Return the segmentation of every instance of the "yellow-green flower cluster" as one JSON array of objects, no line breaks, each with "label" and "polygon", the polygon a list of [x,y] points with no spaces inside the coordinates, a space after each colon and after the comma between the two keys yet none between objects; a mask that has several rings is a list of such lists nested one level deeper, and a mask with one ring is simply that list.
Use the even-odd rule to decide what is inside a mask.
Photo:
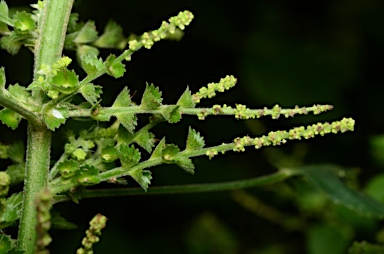
[{"label": "yellow-green flower cluster", "polygon": [[274,146],[286,143],[288,139],[289,140],[299,140],[303,138],[306,139],[312,138],[318,135],[324,136],[326,134],[333,133],[335,134],[339,132],[343,133],[347,131],[353,131],[354,129],[355,121],[350,118],[344,118],[340,121],[336,121],[331,123],[319,123],[307,126],[307,127],[302,126],[294,128],[288,131],[283,130],[270,132],[266,135],[253,139],[247,136],[242,138],[235,138],[234,143],[235,147],[232,149],[235,151],[244,151],[246,146],[254,145],[256,149],[267,146]]},{"label": "yellow-green flower cluster", "polygon": [[210,83],[205,87],[200,88],[198,92],[193,95],[193,100],[195,103],[199,103],[202,98],[211,98],[215,96],[216,95],[216,91],[223,92],[235,86],[237,80],[234,76],[230,75],[228,75],[220,80],[219,83]]},{"label": "yellow-green flower cluster", "polygon": [[99,237],[101,234],[101,230],[106,227],[107,218],[101,214],[97,214],[91,221],[90,223],[90,227],[86,232],[86,237],[84,237],[82,241],[82,246],[83,244],[84,248],[79,248],[76,253],[78,254],[93,253],[92,248],[94,243],[96,243],[100,240]]},{"label": "yellow-green flower cluster", "polygon": [[153,45],[156,42],[166,38],[171,35],[175,34],[177,28],[184,30],[186,26],[190,24],[194,17],[192,13],[188,11],[181,11],[177,16],[169,18],[169,22],[163,21],[159,29],[150,32],[146,32],[141,36],[139,41],[135,40],[129,41],[129,49],[133,51],[137,51],[140,47],[144,46],[145,48],[150,49]]}]

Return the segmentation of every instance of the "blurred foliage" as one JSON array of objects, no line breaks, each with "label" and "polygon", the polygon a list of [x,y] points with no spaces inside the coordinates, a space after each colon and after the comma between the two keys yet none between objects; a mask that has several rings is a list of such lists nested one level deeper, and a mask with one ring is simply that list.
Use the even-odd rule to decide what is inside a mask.
[{"label": "blurred foliage", "polygon": [[[159,21],[183,9],[191,9],[197,18],[180,42],[161,42],[150,51],[143,51],[133,58],[124,77],[120,79],[102,78],[102,83],[110,83],[104,95],[104,103],[110,103],[124,84],[140,94],[144,91],[146,81],[158,85],[169,101],[174,101],[183,91],[187,83],[193,92],[207,81],[229,74],[237,74],[240,83],[235,90],[216,98],[220,104],[237,102],[256,107],[270,106],[278,103],[285,107],[305,104],[326,103],[334,105],[335,110],[315,120],[331,120],[343,114],[356,118],[357,126],[355,133],[290,144],[283,148],[268,148],[263,151],[249,151],[244,154],[229,154],[224,158],[218,156],[213,161],[203,158],[196,160],[196,176],[190,176],[171,166],[162,166],[154,170],[155,185],[226,181],[261,175],[272,171],[274,166],[311,164],[317,162],[338,164],[356,168],[347,172],[347,179],[352,187],[365,189],[367,194],[384,203],[383,178],[384,145],[380,134],[384,133],[384,123],[379,117],[382,113],[382,96],[384,92],[382,70],[384,47],[384,35],[382,31],[384,2],[379,0],[351,1],[344,0],[313,2],[301,0],[286,1],[280,0],[240,0],[235,2],[211,1],[137,1],[105,1],[77,0],[74,8],[83,20],[94,19],[100,31],[111,17],[124,28],[125,35],[132,33],[139,34],[158,25]],[[69,231],[53,231],[52,253],[73,253],[87,226],[88,218],[99,212],[110,218],[100,243],[95,248],[96,253],[168,253],[256,253],[269,254],[292,253],[329,254],[346,253],[349,247],[356,241],[349,253],[382,253],[378,246],[368,249],[371,245],[362,241],[383,243],[384,235],[380,221],[362,216],[331,202],[301,178],[295,178],[283,183],[247,191],[248,205],[240,201],[237,193],[191,194],[170,196],[132,197],[81,201],[79,205],[71,203],[58,205],[61,214],[80,228]],[[306,116],[297,119],[281,121],[253,120],[243,124],[231,119],[209,119],[203,122],[188,118],[175,126],[160,127],[155,130],[160,135],[171,133],[176,144],[181,143],[190,124],[197,126],[209,145],[249,133],[255,135],[293,125],[296,121],[313,122],[314,118]],[[12,57],[4,52],[0,53],[1,62],[7,65],[7,76],[10,83],[26,84],[31,79],[32,55],[23,48],[20,54]],[[25,142],[25,125],[14,132],[1,126],[1,142],[6,144],[18,137]],[[58,139],[52,152],[54,157],[60,154],[66,128],[54,133]],[[267,212],[254,211],[251,205],[255,202]],[[69,126],[81,126],[89,123],[71,122]],[[21,6],[35,1],[16,1]],[[271,218],[273,211],[277,211],[279,216]]]}]

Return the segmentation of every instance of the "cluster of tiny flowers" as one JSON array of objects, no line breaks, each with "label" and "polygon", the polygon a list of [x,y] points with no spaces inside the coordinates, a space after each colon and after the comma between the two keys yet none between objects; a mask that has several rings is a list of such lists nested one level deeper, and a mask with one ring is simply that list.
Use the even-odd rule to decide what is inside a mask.
[{"label": "cluster of tiny flowers", "polygon": [[169,18],[169,22],[163,21],[159,29],[150,32],[146,32],[141,36],[140,41],[134,40],[129,41],[129,47],[132,51],[136,51],[142,46],[148,49],[152,47],[154,43],[163,39],[170,35],[174,34],[176,32],[176,28],[180,28],[178,29],[183,30],[190,24],[194,17],[192,13],[188,11],[182,11],[177,16]]},{"label": "cluster of tiny flowers", "polygon": [[274,145],[274,146],[286,143],[288,139],[289,140],[299,140],[303,138],[307,139],[312,138],[318,135],[324,136],[326,134],[333,133],[335,134],[339,132],[343,133],[347,131],[353,131],[355,123],[354,119],[348,118],[344,118],[340,121],[336,121],[331,123],[319,123],[304,127],[303,126],[294,128],[288,131],[282,130],[280,131],[270,132],[266,135],[253,139],[247,136],[242,138],[236,138],[234,141],[235,146],[233,150],[238,152],[243,151],[245,146],[254,145],[256,149],[266,146]]},{"label": "cluster of tiny flowers", "polygon": [[211,98],[215,96],[216,95],[216,91],[223,92],[235,86],[237,79],[233,76],[231,74],[220,80],[219,83],[210,83],[205,87],[200,88],[198,92],[193,95],[193,99],[195,103],[199,103],[202,98]]},{"label": "cluster of tiny flowers", "polygon": [[86,232],[86,236],[82,241],[84,248],[82,248],[78,249],[76,253],[78,254],[93,253],[92,248],[93,244],[98,242],[100,239],[99,240],[99,235],[101,235],[101,230],[106,227],[107,218],[101,214],[97,214],[91,221],[90,223],[90,227]]}]

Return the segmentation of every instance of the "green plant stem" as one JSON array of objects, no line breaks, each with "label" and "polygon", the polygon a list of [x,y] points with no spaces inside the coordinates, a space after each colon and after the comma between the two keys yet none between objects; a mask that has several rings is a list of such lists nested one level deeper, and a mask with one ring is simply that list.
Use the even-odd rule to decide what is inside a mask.
[{"label": "green plant stem", "polygon": [[26,107],[21,103],[16,100],[7,90],[3,89],[1,89],[0,94],[0,105],[1,105],[14,111],[19,114],[27,120],[32,123],[37,124],[40,122],[38,116],[30,109]]},{"label": "green plant stem", "polygon": [[25,253],[33,253],[34,251],[36,240],[36,231],[37,217],[35,202],[36,195],[46,186],[48,169],[49,169],[51,140],[51,132],[44,127],[36,128],[31,124],[28,125],[28,134],[27,153],[26,158],[24,190],[22,213],[20,221],[18,243],[19,248],[25,250]]},{"label": "green plant stem", "polygon": [[[99,114],[113,115],[118,114],[124,113],[143,114],[161,114],[166,108],[175,105],[163,105],[156,109],[152,110],[144,109],[139,106],[121,107],[104,107],[99,109]],[[211,108],[180,108],[180,113],[186,115],[194,115],[205,114],[205,116],[212,115],[235,115],[240,112],[238,109],[230,107],[225,108],[223,107],[217,110],[213,107]],[[281,109],[278,115],[283,115],[287,117],[290,117],[296,114],[305,114],[312,113],[316,115],[323,112],[317,111],[319,107],[326,107],[333,108],[329,105],[314,105],[316,106],[298,108],[286,109]],[[247,113],[254,115],[257,117],[271,115],[275,114],[274,110],[265,108],[263,109],[247,109]],[[92,112],[88,109],[80,109],[78,110],[71,110],[69,114],[70,117],[90,117]]]},{"label": "green plant stem", "polygon": [[[115,197],[123,196],[144,195],[176,194],[181,193],[187,193],[210,192],[231,190],[255,187],[265,185],[271,184],[282,181],[296,174],[295,172],[288,169],[282,169],[275,173],[269,175],[253,178],[235,181],[215,183],[205,184],[178,185],[174,186],[170,186],[152,187],[145,191],[141,188],[124,188],[108,189],[88,190],[83,192],[81,197],[84,198]],[[58,196],[54,199],[54,203],[64,202],[71,199],[66,196]]]},{"label": "green plant stem", "polygon": [[[37,220],[35,202],[36,194],[42,190],[47,184],[47,179],[50,159],[51,137],[51,133],[45,126],[39,125],[29,122],[28,129],[27,155],[25,169],[25,177],[23,203],[22,215],[20,220],[18,240],[18,248],[25,251],[25,254],[34,254],[37,236],[36,231]],[[47,0],[43,2],[45,6],[39,26],[39,34],[34,51],[35,55],[34,80],[38,77],[38,70],[42,64],[51,65],[61,56],[69,17],[74,0]],[[41,91],[33,91],[33,97],[38,103],[42,103],[44,95]]]}]

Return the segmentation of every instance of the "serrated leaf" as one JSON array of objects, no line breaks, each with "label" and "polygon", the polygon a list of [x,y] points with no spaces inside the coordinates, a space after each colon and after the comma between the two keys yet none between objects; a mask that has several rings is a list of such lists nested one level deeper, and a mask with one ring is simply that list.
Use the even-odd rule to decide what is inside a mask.
[{"label": "serrated leaf", "polygon": [[80,61],[81,65],[85,72],[89,75],[93,75],[99,71],[104,68],[103,62],[101,58],[97,58],[97,55],[91,54],[84,54],[80,55]]},{"label": "serrated leaf", "polygon": [[106,26],[103,33],[93,44],[94,45],[100,48],[113,48],[124,49],[126,45],[126,40],[123,34],[123,31],[120,25],[113,21],[109,21]]},{"label": "serrated leaf", "polygon": [[17,100],[27,103],[28,99],[32,96],[30,94],[25,87],[18,85],[20,84],[16,84],[14,85],[10,85],[8,88],[9,93],[13,95]]},{"label": "serrated leaf", "polygon": [[349,249],[348,254],[380,254],[384,253],[384,247],[383,245],[373,244],[364,241],[362,242],[354,242],[351,248]]},{"label": "serrated leaf", "polygon": [[83,97],[92,105],[94,105],[99,99],[102,93],[102,89],[101,86],[96,86],[91,83],[89,83],[82,86],[81,86],[79,90]]},{"label": "serrated leaf", "polygon": [[152,179],[151,172],[147,170],[138,169],[134,169],[136,170],[133,170],[128,173],[145,191],[147,190],[151,180]]},{"label": "serrated leaf", "polygon": [[339,172],[343,170],[341,168],[331,165],[312,165],[296,168],[294,169],[305,176],[308,180],[326,194],[334,203],[342,205],[363,215],[381,218],[384,218],[384,205],[358,191],[348,188],[337,176],[338,171]]},{"label": "serrated leaf", "polygon": [[176,145],[172,144],[167,144],[169,145],[165,145],[164,149],[162,151],[162,157],[165,163],[174,163],[175,156],[180,152],[180,150]]},{"label": "serrated leaf", "polygon": [[0,110],[0,119],[2,122],[4,124],[11,128],[13,130],[15,130],[18,126],[22,118],[19,114],[7,108],[3,108],[5,109]]},{"label": "serrated leaf", "polygon": [[177,103],[181,108],[194,108],[196,104],[194,103],[191,92],[188,87],[186,89],[179,99]]},{"label": "serrated leaf", "polygon": [[0,89],[5,89],[6,79],[5,75],[5,71],[4,67],[1,67],[0,70]]},{"label": "serrated leaf", "polygon": [[51,218],[52,228],[65,229],[69,230],[72,229],[76,229],[77,227],[77,225],[73,223],[68,221],[63,217],[62,217],[60,213],[56,211],[52,211],[51,214]]},{"label": "serrated leaf", "polygon": [[48,128],[53,131],[60,126],[60,125],[65,123],[67,118],[69,117],[69,113],[68,109],[64,108],[60,108],[50,107],[51,108],[47,108],[44,112],[44,120]]},{"label": "serrated leaf", "polygon": [[170,105],[166,107],[162,110],[162,115],[167,122],[172,123],[176,123],[180,121],[181,119],[181,114],[178,105]]},{"label": "serrated leaf", "polygon": [[153,133],[149,132],[146,130],[140,130],[134,139],[135,142],[149,153],[151,152],[153,147],[154,147],[155,137],[155,136]]},{"label": "serrated leaf", "polygon": [[13,17],[14,23],[14,27],[17,32],[23,33],[30,32],[35,30],[36,26],[35,22],[31,14],[24,11],[22,12],[16,12]]},{"label": "serrated leaf", "polygon": [[159,143],[154,150],[151,155],[150,160],[153,159],[162,158],[163,154],[164,153],[162,153],[165,146],[165,138],[163,138]]},{"label": "serrated leaf", "polygon": [[117,148],[117,149],[121,163],[124,168],[130,168],[138,164],[141,158],[141,155],[138,149],[136,149],[133,145],[129,146],[126,144],[120,144]]},{"label": "serrated leaf", "polygon": [[150,110],[157,109],[162,104],[162,100],[161,96],[162,94],[159,90],[159,88],[154,86],[153,84],[151,85],[150,86],[147,82],[146,87],[142,98],[140,107],[144,109]]},{"label": "serrated leaf", "polygon": [[52,78],[52,87],[54,90],[64,94],[70,94],[74,92],[78,88],[79,84],[78,76],[77,76],[75,71],[73,70],[69,71],[65,69],[61,71],[58,71]]},{"label": "serrated leaf", "polygon": [[[78,62],[82,63],[81,62],[82,60],[80,59],[84,56],[91,55],[97,57],[99,54],[100,53],[98,49],[94,47],[88,45],[84,45],[78,46],[75,44],[71,45],[69,41],[65,47],[68,47],[70,50],[71,48],[76,49],[76,55]],[[67,39],[69,40],[69,38]]]},{"label": "serrated leaf", "polygon": [[58,164],[57,168],[63,178],[68,179],[66,178],[70,178],[74,176],[79,169],[80,171],[79,165],[77,161],[70,159],[72,160],[67,160],[63,161]]},{"label": "serrated leaf", "polygon": [[8,226],[12,224],[20,218],[22,207],[22,192],[20,192],[14,194],[8,198],[7,197],[6,203],[6,207],[0,218],[0,229]]},{"label": "serrated leaf", "polygon": [[194,174],[194,170],[195,168],[193,162],[192,164],[192,160],[186,157],[184,157],[178,156],[175,160],[176,164],[180,167],[185,171],[188,173],[193,174]]},{"label": "serrated leaf", "polygon": [[118,159],[119,157],[119,155],[117,151],[113,145],[108,145],[103,148],[101,154],[101,158],[103,161],[104,162],[109,163],[114,161]]},{"label": "serrated leaf", "polygon": [[205,144],[204,138],[200,135],[201,134],[190,127],[189,126],[189,130],[186,145],[186,150],[189,151],[193,151],[198,150],[203,148]]},{"label": "serrated leaf", "polygon": [[0,3],[0,22],[2,22],[9,25],[13,25],[13,20],[9,18],[9,10],[7,5],[5,1],[2,0]]},{"label": "serrated leaf", "polygon": [[125,69],[125,65],[120,61],[116,60],[116,56],[114,55],[109,55],[105,62],[106,72],[109,75],[114,77],[115,78],[119,78],[123,76],[126,70]]},{"label": "serrated leaf", "polygon": [[79,14],[77,13],[71,13],[69,17],[68,25],[67,29],[67,33],[69,33],[69,34],[74,32],[77,31],[77,23],[79,18]]},{"label": "serrated leaf", "polygon": [[75,39],[74,38],[74,42],[79,44],[83,44],[95,41],[97,39],[98,33],[96,29],[94,21],[88,21],[88,22],[84,24],[82,28],[79,30],[77,35]]},{"label": "serrated leaf", "polygon": [[82,165],[79,170],[76,171],[76,174],[74,178],[76,178],[78,183],[84,186],[91,186],[100,183],[100,180],[98,176],[96,175],[99,173],[99,169],[91,165],[89,165],[85,164],[87,165]]},{"label": "serrated leaf", "polygon": [[[10,36],[2,36],[0,40],[0,44],[1,48],[8,52],[9,54],[14,55],[18,53],[22,45],[20,42]],[[12,31],[11,34],[13,33]]]},{"label": "serrated leaf", "polygon": [[[115,115],[120,122],[128,131],[132,133],[134,130],[137,123],[137,119],[135,115],[136,114],[128,113],[119,113]],[[116,99],[112,107],[128,107],[131,105],[131,101],[128,89],[125,87],[120,93]]]}]

